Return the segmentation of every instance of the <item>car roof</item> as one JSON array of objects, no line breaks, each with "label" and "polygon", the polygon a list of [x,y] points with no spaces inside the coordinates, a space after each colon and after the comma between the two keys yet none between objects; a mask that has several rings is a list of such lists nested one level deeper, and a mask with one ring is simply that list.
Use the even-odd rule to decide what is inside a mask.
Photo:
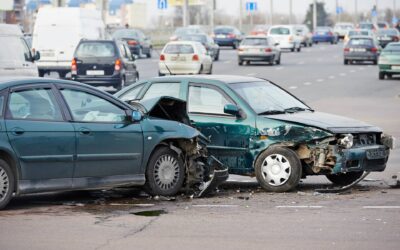
[{"label": "car roof", "polygon": [[0,76],[0,90],[7,89],[5,88],[11,87],[35,84],[51,83],[60,84],[67,84],[71,85],[88,87],[94,89],[88,85],[77,82],[66,80],[54,79],[50,78],[34,77],[29,77],[7,76]]},{"label": "car roof", "polygon": [[202,44],[196,41],[189,41],[177,40],[179,41],[174,41],[168,42],[165,46],[172,44],[179,44],[183,45],[187,44],[189,45]]},{"label": "car roof", "polygon": [[1,22],[0,27],[0,35],[3,36],[23,36],[23,34],[20,27],[18,25],[12,24],[2,24]]},{"label": "car roof", "polygon": [[369,36],[361,35],[355,35],[357,36],[353,36],[349,39],[353,40],[351,39],[366,39],[373,40],[373,37]]},{"label": "car roof", "polygon": [[266,35],[248,35],[243,38],[246,39],[250,38],[251,39],[256,38],[267,39],[268,36]]},{"label": "car roof", "polygon": [[187,75],[178,75],[174,76],[170,76],[156,77],[149,79],[151,81],[164,80],[168,81],[169,80],[185,80],[190,81],[207,80],[216,81],[225,84],[231,84],[235,83],[248,82],[265,81],[266,80],[260,78],[247,76],[231,75],[197,75],[193,76]]}]

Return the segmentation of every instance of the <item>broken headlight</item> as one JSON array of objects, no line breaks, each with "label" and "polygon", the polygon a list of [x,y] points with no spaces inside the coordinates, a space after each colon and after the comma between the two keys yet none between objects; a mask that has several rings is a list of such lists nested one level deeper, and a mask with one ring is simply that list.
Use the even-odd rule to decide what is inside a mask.
[{"label": "broken headlight", "polygon": [[354,139],[352,134],[344,134],[346,135],[341,135],[343,136],[339,139],[338,140],[338,144],[343,147],[347,149],[351,148],[353,145],[353,139]]},{"label": "broken headlight", "polygon": [[381,140],[382,144],[386,146],[391,149],[394,149],[396,145],[395,144],[395,137],[385,134],[382,134],[381,136]]}]

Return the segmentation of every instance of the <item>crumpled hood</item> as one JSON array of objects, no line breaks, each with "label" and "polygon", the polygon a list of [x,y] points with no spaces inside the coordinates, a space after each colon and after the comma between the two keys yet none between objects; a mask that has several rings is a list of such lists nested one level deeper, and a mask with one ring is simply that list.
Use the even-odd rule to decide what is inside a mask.
[{"label": "crumpled hood", "polygon": [[320,112],[299,112],[295,113],[274,115],[268,115],[264,117],[272,119],[300,124],[306,125],[323,129],[329,131],[333,133],[354,133],[377,132],[381,132],[383,131],[379,128],[357,120],[349,118],[331,114]]}]

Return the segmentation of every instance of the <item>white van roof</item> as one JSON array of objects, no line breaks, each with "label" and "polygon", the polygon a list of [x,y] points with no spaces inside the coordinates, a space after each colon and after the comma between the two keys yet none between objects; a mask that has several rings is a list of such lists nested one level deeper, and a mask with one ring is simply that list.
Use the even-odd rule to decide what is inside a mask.
[{"label": "white van roof", "polygon": [[18,25],[10,24],[0,24],[0,36],[23,36],[22,30],[21,29]]},{"label": "white van roof", "polygon": [[83,19],[94,19],[101,20],[101,15],[100,11],[93,9],[76,8],[70,7],[59,7],[55,8],[43,8],[39,9],[37,16],[37,23],[39,21],[41,25],[45,25],[64,24],[69,25],[73,24],[78,23]]}]

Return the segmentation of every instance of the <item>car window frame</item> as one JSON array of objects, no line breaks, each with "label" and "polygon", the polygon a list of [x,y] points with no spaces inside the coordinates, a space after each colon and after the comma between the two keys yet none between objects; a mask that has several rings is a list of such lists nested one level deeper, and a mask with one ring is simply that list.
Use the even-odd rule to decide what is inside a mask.
[{"label": "car window frame", "polygon": [[178,98],[180,98],[182,90],[182,81],[180,80],[175,80],[171,79],[171,80],[156,81],[152,81],[145,83],[145,85],[140,92],[139,92],[137,97],[136,100],[143,100],[143,98],[149,89],[150,89],[153,84],[160,84],[171,83],[175,83],[179,84],[179,87]]},{"label": "car window frame", "polygon": [[[122,100],[123,97],[129,93],[134,89],[141,87],[141,88],[137,94],[136,98],[131,100],[128,100],[126,101],[141,100],[141,98],[138,98],[142,96],[142,92],[148,83],[149,82],[143,82],[134,85],[124,92],[119,95],[118,98]],[[126,102],[125,100],[124,102]]]},{"label": "car window frame", "polygon": [[188,115],[200,115],[216,117],[231,118],[232,118],[236,119],[237,117],[233,115],[224,113],[224,114],[209,113],[195,112],[189,112],[189,98],[190,88],[191,86],[200,87],[205,87],[213,89],[220,93],[223,96],[229,101],[233,104],[237,106],[240,110],[242,110],[238,105],[224,90],[217,86],[211,84],[191,82],[189,81],[187,86],[186,101],[186,107]]},{"label": "car window frame", "polygon": [[[46,122],[68,122],[68,117],[65,110],[59,95],[58,94],[56,89],[53,84],[49,83],[41,83],[37,84],[30,84],[21,86],[17,86],[9,88],[6,95],[7,97],[5,101],[6,101],[6,105],[4,105],[3,109],[5,109],[4,114],[4,118],[7,120],[29,121]],[[36,88],[50,89],[52,94],[53,94],[55,101],[54,105],[57,105],[60,111],[62,118],[61,120],[36,119],[28,119],[16,118],[12,117],[11,112],[10,114],[9,103],[11,94],[15,92],[23,91],[31,89],[38,89]]]}]

